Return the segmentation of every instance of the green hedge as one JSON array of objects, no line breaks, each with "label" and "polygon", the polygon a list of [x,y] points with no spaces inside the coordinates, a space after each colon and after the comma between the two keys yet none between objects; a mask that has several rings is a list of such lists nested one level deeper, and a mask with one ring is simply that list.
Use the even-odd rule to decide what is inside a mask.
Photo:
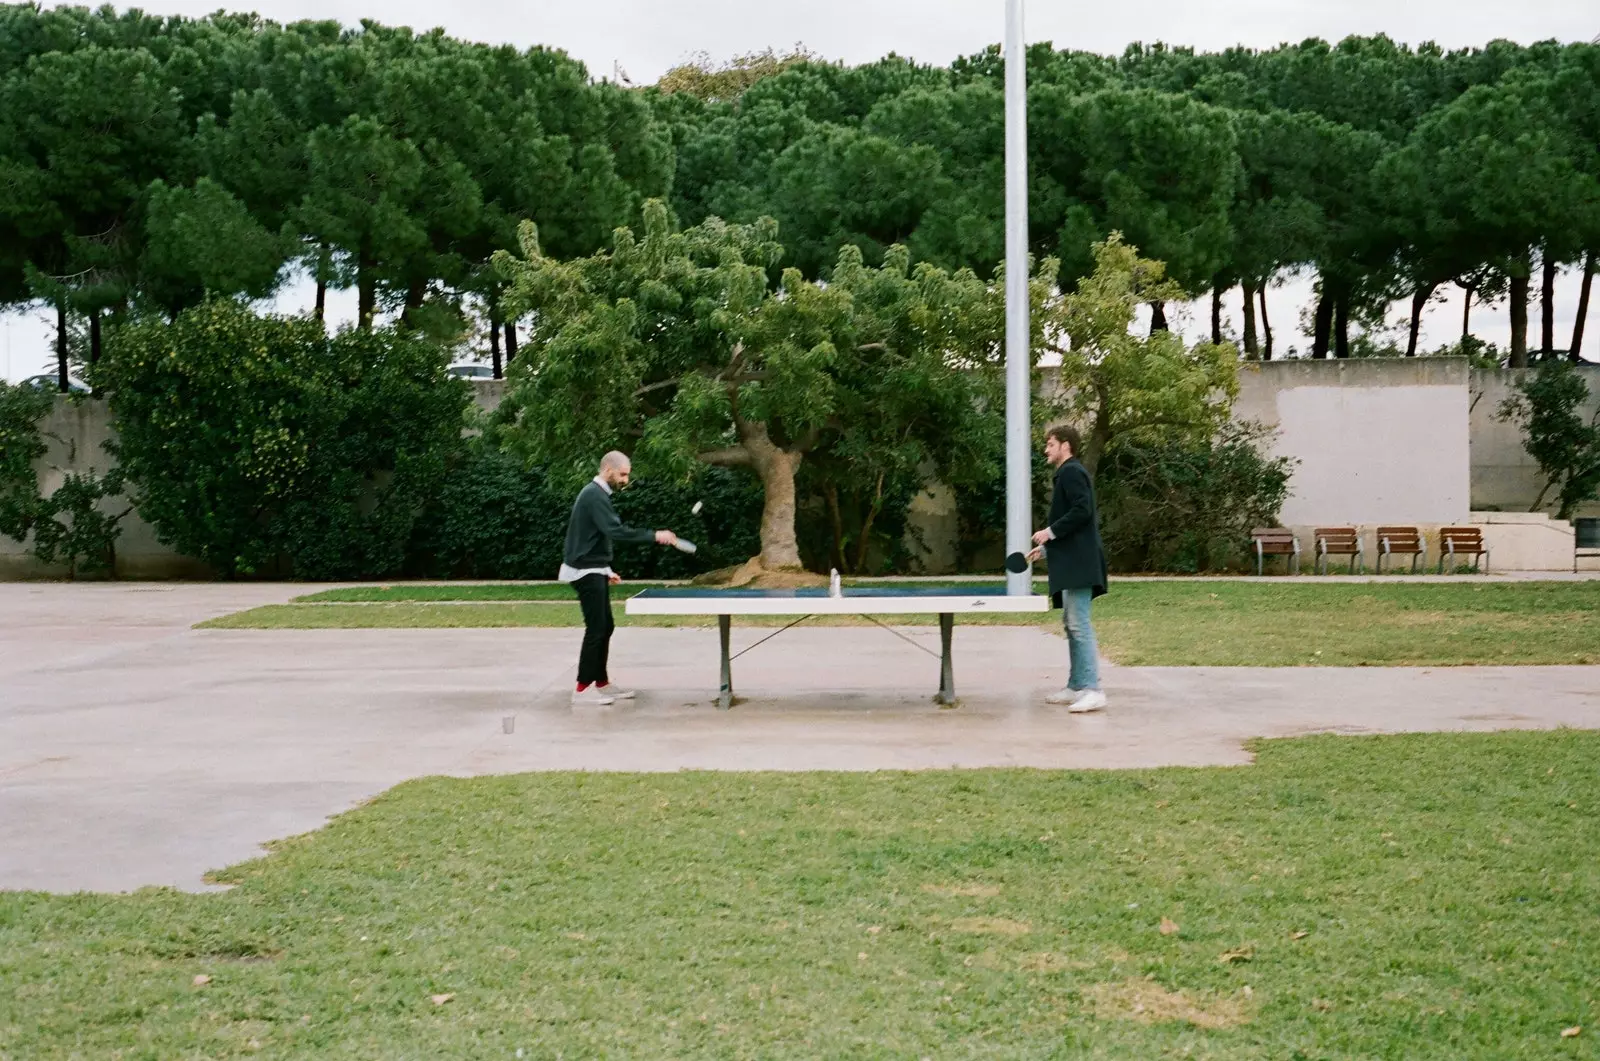
[{"label": "green hedge", "polygon": [[1262,452],[1263,431],[1250,425],[1231,425],[1207,444],[1126,444],[1117,448],[1100,466],[1096,490],[1102,517],[1102,532],[1112,570],[1193,573],[1225,569],[1244,563],[1252,527],[1277,524],[1293,467],[1289,458],[1271,458]]},{"label": "green hedge", "polygon": [[[551,484],[540,470],[524,468],[513,456],[474,440],[456,454],[437,499],[418,522],[410,552],[409,573],[419,577],[493,579],[554,579],[561,563],[567,521],[575,494]],[[690,484],[649,477],[647,469],[615,497],[618,514],[631,525],[672,529],[700,546],[695,556],[654,545],[618,545],[615,569],[627,579],[679,579],[742,562],[758,552],[762,491],[753,477],[711,468]],[[690,514],[696,500],[704,501],[700,515]]]},{"label": "green hedge", "polygon": [[436,344],[396,329],[348,330],[329,336],[318,320],[257,315],[239,303],[218,300],[184,312],[172,323],[152,318],[113,332],[98,380],[109,389],[119,437],[116,452],[134,489],[138,510],[165,544],[208,563],[225,576],[261,574],[313,579],[384,577],[401,571],[414,522],[440,488],[450,454],[459,449],[469,393],[465,384],[446,376],[447,352]]}]

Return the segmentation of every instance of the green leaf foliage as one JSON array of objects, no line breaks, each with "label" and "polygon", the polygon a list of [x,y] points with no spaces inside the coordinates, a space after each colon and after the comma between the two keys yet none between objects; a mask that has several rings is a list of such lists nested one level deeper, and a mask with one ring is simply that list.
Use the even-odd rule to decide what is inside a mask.
[{"label": "green leaf foliage", "polygon": [[1517,378],[1515,395],[1503,402],[1497,418],[1519,424],[1523,429],[1525,450],[1534,458],[1547,481],[1530,510],[1540,511],[1553,490],[1558,519],[1570,519],[1577,507],[1600,496],[1600,411],[1585,421],[1580,410],[1590,398],[1590,388],[1583,375],[1567,361],[1548,360]]},{"label": "green leaf foliage", "polygon": [[611,252],[564,262],[544,255],[535,225],[523,226],[523,256],[496,258],[509,283],[507,306],[535,320],[502,412],[498,437],[529,461],[574,484],[589,476],[599,455],[609,449],[632,451],[656,474],[689,475],[699,464],[748,469],[765,489],[762,550],[767,566],[797,566],[795,476],[804,464],[832,490],[868,490],[881,506],[884,483],[932,473],[956,480],[985,471],[994,433],[995,373],[1004,310],[998,289],[965,270],[951,274],[925,263],[913,268],[905,248],[889,248],[880,267],[867,266],[858,247],[843,247],[827,284],[808,281],[792,267],[771,283],[782,254],[775,221],[733,226],[714,218],[682,231],[671,226],[664,203],[646,204],[643,238],[619,228]]},{"label": "green leaf foliage", "polygon": [[1095,270],[1070,295],[1050,296],[1050,284],[1035,285],[1035,325],[1047,348],[1061,357],[1060,388],[1039,403],[1039,416],[1046,420],[1066,418],[1079,424],[1084,438],[1083,462],[1092,472],[1099,462],[1125,444],[1208,443],[1228,423],[1233,400],[1238,394],[1236,349],[1229,343],[1186,346],[1181,336],[1166,330],[1139,337],[1130,331],[1139,305],[1175,298],[1179,285],[1166,279],[1163,263],[1140,257],[1138,249],[1115,235],[1094,247]]},{"label": "green leaf foliage", "polygon": [[[438,496],[416,525],[408,570],[423,577],[546,580],[554,578],[562,562],[567,520],[576,495],[568,488],[493,445],[475,442],[454,456]],[[644,546],[619,546],[614,566],[626,579],[685,578],[744,561],[759,548],[760,491],[749,477],[709,468],[692,482],[646,477],[636,479],[614,499],[620,517],[631,525],[650,528],[671,527],[698,546],[696,555]],[[704,502],[700,514],[690,512],[696,501]]]},{"label": "green leaf foliage", "polygon": [[0,380],[0,534],[20,541],[25,538],[37,517],[40,500],[36,461],[46,454],[48,447],[40,431],[40,422],[51,409],[54,396],[31,386],[15,385]]},{"label": "green leaf foliage", "polygon": [[31,551],[42,564],[66,564],[70,578],[75,578],[81,573],[115,572],[115,544],[121,533],[121,521],[133,511],[130,505],[116,503],[123,493],[125,474],[119,466],[105,474],[81,473],[68,474],[62,484],[40,504]]},{"label": "green leaf foliage", "polygon": [[1263,454],[1264,432],[1246,425],[1228,424],[1215,437],[1196,441],[1126,441],[1101,463],[1096,485],[1109,561],[1116,570],[1202,572],[1227,568],[1243,561],[1252,527],[1276,525],[1287,491],[1293,464],[1289,458],[1272,458]]},{"label": "green leaf foliage", "polygon": [[418,510],[438,490],[449,452],[459,444],[468,395],[463,384],[444,377],[445,352],[421,340],[387,329],[330,336],[313,320],[259,316],[234,302],[214,301],[184,312],[172,325],[150,321],[129,326],[116,333],[106,371],[119,433],[116,452],[134,488],[140,514],[155,526],[161,540],[229,575],[273,573],[312,578],[379,576],[399,571]]}]

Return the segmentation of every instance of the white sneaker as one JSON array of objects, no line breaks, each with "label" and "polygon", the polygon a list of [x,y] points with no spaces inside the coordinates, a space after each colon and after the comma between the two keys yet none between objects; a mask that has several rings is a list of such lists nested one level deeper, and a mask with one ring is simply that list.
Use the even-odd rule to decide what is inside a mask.
[{"label": "white sneaker", "polygon": [[615,697],[602,690],[597,686],[591,685],[581,692],[574,692],[572,699],[573,706],[601,706],[612,705],[615,701]]},{"label": "white sneaker", "polygon": [[1069,713],[1087,713],[1103,710],[1109,703],[1106,696],[1102,690],[1086,690],[1070,703],[1068,709]]},{"label": "white sneaker", "polygon": [[624,689],[608,684],[602,687],[598,686],[592,687],[599,689],[602,695],[611,697],[617,700],[630,700],[636,698],[636,691],[629,689]]},{"label": "white sneaker", "polygon": [[1065,688],[1057,692],[1050,694],[1046,697],[1046,703],[1054,705],[1064,705],[1074,703],[1085,691],[1069,688]]}]

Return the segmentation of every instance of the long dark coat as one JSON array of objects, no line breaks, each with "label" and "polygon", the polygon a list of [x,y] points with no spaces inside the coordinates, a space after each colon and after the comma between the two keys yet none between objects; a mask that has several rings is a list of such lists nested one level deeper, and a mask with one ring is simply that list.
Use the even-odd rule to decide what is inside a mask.
[{"label": "long dark coat", "polygon": [[1099,531],[1097,509],[1091,477],[1079,460],[1072,458],[1064,462],[1055,473],[1048,525],[1055,537],[1045,544],[1045,555],[1048,562],[1049,591],[1057,607],[1061,604],[1060,595],[1064,590],[1090,588],[1095,598],[1107,592],[1108,577],[1105,553]]}]

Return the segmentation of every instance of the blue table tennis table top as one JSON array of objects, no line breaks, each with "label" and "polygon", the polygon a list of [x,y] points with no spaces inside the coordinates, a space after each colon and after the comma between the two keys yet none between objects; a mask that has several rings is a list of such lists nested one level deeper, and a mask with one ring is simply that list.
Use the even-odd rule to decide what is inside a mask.
[{"label": "blue table tennis table top", "polygon": [[[657,599],[791,599],[830,598],[827,587],[813,587],[782,589],[687,587],[660,587],[641,590],[635,597]],[[891,588],[885,587],[841,587],[842,598],[871,598],[894,599],[929,597],[943,598],[1007,596],[1004,583],[976,584],[942,585]]]}]

